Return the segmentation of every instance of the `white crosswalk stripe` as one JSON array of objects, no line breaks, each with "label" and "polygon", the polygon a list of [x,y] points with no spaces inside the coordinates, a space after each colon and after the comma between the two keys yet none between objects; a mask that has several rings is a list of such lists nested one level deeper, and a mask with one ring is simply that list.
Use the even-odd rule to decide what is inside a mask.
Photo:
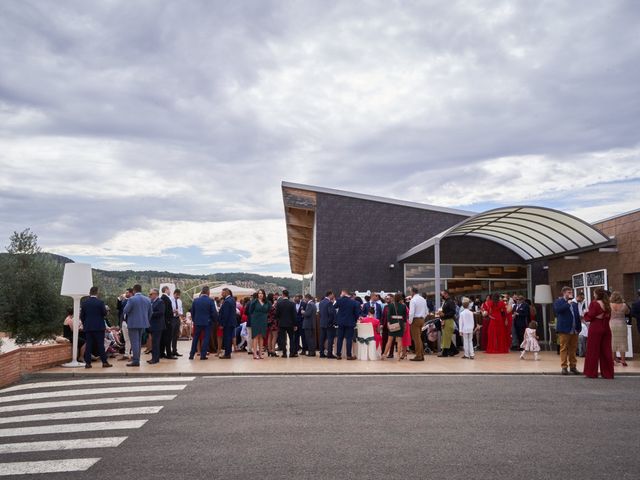
[{"label": "white crosswalk stripe", "polygon": [[0,444],[0,454],[15,453],[23,453],[41,451],[55,451],[79,449],[90,449],[116,447],[122,443],[127,437],[124,436],[120,437],[93,438],[79,439],[62,440],[29,442],[21,442],[4,444]]},{"label": "white crosswalk stripe", "polygon": [[154,385],[127,387],[96,388],[77,390],[67,390],[14,395],[4,397],[0,397],[0,403],[5,403],[19,401],[26,401],[40,399],[62,397],[68,397],[122,393],[152,392],[153,391],[177,391],[182,390],[186,387],[186,383],[181,385]]},{"label": "white crosswalk stripe", "polygon": [[0,424],[5,424],[26,422],[55,420],[78,419],[82,418],[124,416],[150,414],[154,414],[160,411],[164,407],[160,406],[146,406],[144,407],[123,408],[92,410],[86,410],[62,412],[42,414],[27,415],[6,417],[0,417]]},{"label": "white crosswalk stripe", "polygon": [[0,390],[0,394],[9,392],[54,387],[81,386],[109,384],[151,383],[166,383],[191,381],[196,377],[144,377],[122,378],[113,378],[89,379],[62,381],[40,382],[17,385]]},{"label": "white crosswalk stripe", "polygon": [[[71,380],[38,382],[11,387],[0,392],[0,424],[9,428],[0,428],[0,476],[48,474],[66,472],[81,472],[90,468],[100,460],[100,456],[87,458],[89,453],[121,446],[128,436],[108,436],[111,431],[140,429],[150,418],[141,418],[159,413],[164,407],[159,402],[174,400],[194,377],[175,377],[91,378],[84,380]],[[4,441],[13,437],[30,437],[44,435],[42,441]],[[58,459],[56,453],[65,451],[71,453],[75,458]],[[92,431],[94,438],[77,438]],[[43,424],[28,426],[28,422],[43,422]],[[83,423],[84,419],[100,419]],[[5,395],[6,393],[25,392],[18,394]],[[154,391],[161,394],[145,395]],[[23,440],[32,438],[15,438],[15,440]],[[110,408],[118,404],[122,407]],[[16,414],[10,412],[25,412]]]},{"label": "white crosswalk stripe", "polygon": [[0,429],[0,437],[35,435],[51,434],[95,431],[130,429],[140,428],[148,421],[144,420],[116,421],[102,422],[95,422],[72,424],[56,424],[44,426],[25,427]]},{"label": "white crosswalk stripe", "polygon": [[61,472],[66,472],[85,471],[99,461],[101,458],[78,458],[74,459],[54,460],[24,462],[12,462],[0,464],[0,476],[18,475],[27,474],[43,474]]},{"label": "white crosswalk stripe", "polygon": [[[154,395],[150,396],[113,397],[102,397],[95,399],[91,399],[90,406],[96,406],[101,404],[105,404],[109,405],[127,403],[139,403],[163,401],[167,401],[175,399],[176,395]],[[65,401],[45,402],[11,405],[0,407],[0,413],[46,409],[69,407],[78,407],[78,400],[63,400]]]}]

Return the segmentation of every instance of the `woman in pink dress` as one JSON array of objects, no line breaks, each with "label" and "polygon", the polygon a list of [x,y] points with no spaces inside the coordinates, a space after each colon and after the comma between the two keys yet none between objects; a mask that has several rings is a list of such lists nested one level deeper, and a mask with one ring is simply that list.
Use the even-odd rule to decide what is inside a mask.
[{"label": "woman in pink dress", "polygon": [[361,317],[358,321],[361,323],[371,323],[373,328],[375,343],[376,341],[376,348],[380,350],[382,342],[382,337],[380,333],[380,322],[375,316],[375,308],[369,308],[367,317]]}]

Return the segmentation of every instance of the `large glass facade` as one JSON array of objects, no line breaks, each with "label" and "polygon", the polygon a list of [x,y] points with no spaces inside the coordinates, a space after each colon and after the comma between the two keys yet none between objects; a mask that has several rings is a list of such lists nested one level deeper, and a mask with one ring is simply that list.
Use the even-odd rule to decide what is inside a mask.
[{"label": "large glass facade", "polygon": [[[530,297],[531,293],[529,268],[525,265],[472,265],[442,264],[440,273],[441,281],[441,289],[447,289],[453,296],[484,297],[493,293],[515,293]],[[420,292],[424,292],[431,297],[435,295],[435,264],[404,264],[405,291],[415,286]]]}]

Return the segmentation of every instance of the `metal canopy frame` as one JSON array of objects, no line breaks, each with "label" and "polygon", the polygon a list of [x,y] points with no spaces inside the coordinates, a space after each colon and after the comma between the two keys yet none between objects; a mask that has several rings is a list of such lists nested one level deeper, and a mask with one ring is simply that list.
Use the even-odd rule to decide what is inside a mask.
[{"label": "metal canopy frame", "polygon": [[515,206],[511,207],[502,207],[478,214],[464,220],[399,256],[397,260],[401,261],[430,247],[434,247],[434,254],[436,289],[436,308],[440,307],[440,242],[443,238],[457,236],[468,236],[482,238],[499,244],[513,251],[527,262],[594,249],[611,244],[613,240],[588,223],[572,215],[551,208],[532,206]]}]

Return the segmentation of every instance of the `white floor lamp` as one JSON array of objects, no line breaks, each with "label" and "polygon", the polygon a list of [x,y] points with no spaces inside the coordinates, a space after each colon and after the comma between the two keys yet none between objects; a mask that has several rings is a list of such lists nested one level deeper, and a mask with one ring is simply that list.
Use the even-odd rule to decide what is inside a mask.
[{"label": "white floor lamp", "polygon": [[548,350],[550,350],[550,341],[547,320],[547,305],[552,304],[553,300],[551,289],[549,285],[540,284],[542,285],[536,285],[535,290],[534,299],[534,303],[542,305],[543,317],[544,341],[546,345]]},{"label": "white floor lamp", "polygon": [[74,301],[73,314],[73,332],[72,361],[61,366],[67,367],[78,367],[85,365],[77,360],[80,317],[80,302],[81,298],[89,294],[89,290],[93,284],[91,266],[90,264],[80,263],[67,263],[65,266],[61,290],[61,295],[72,297]]}]

